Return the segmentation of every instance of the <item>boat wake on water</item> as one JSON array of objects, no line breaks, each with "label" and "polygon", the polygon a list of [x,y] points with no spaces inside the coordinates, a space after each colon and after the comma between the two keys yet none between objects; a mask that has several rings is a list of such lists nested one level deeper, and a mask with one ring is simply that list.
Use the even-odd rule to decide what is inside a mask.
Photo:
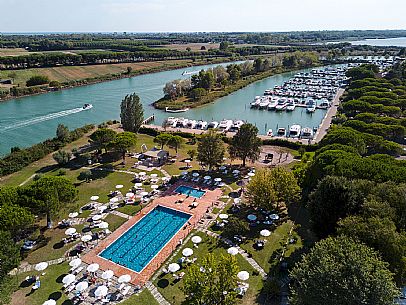
[{"label": "boat wake on water", "polygon": [[81,112],[86,110],[89,108],[82,107],[78,107],[80,108],[76,108],[53,113],[21,121],[5,126],[0,126],[0,132],[17,129],[23,127],[27,126],[32,125],[46,121],[51,120],[62,117]]}]

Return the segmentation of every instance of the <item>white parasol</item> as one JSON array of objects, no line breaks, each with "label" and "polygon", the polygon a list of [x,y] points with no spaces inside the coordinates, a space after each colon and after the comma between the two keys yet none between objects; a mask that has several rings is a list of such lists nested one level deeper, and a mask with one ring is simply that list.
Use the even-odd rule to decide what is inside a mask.
[{"label": "white parasol", "polygon": [[229,215],[227,214],[220,214],[219,217],[221,219],[228,219],[229,217]]},{"label": "white parasol", "polygon": [[278,220],[280,217],[276,214],[272,214],[268,216],[273,220]]},{"label": "white parasol", "polygon": [[149,193],[145,191],[144,191],[139,194],[143,197],[148,195]]},{"label": "white parasol", "polygon": [[159,185],[151,185],[151,189],[158,189],[159,187]]},{"label": "white parasol", "polygon": [[123,275],[118,278],[118,282],[121,283],[127,283],[131,281],[131,276],[128,274],[124,274],[126,275]]},{"label": "white parasol", "polygon": [[92,197],[91,195],[90,200],[95,201],[97,201],[99,198],[99,196],[95,195],[93,196]]},{"label": "white parasol", "polygon": [[87,271],[90,272],[96,272],[99,268],[99,264],[95,263],[92,263],[94,264],[90,264],[87,268]]},{"label": "white parasol", "polygon": [[131,198],[135,196],[135,194],[131,192],[127,192],[129,193],[126,193],[126,197],[129,198]]},{"label": "white parasol", "polygon": [[122,184],[119,184],[115,186],[116,189],[120,189],[124,187]]},{"label": "white parasol", "polygon": [[97,221],[101,219],[102,217],[102,215],[96,214],[98,215],[94,215],[92,218],[93,221]]},{"label": "white parasol", "polygon": [[83,235],[81,238],[81,241],[84,242],[88,242],[92,240],[92,236],[89,234],[85,234],[87,235]]},{"label": "white parasol", "polygon": [[237,255],[238,253],[238,249],[235,247],[230,247],[227,251],[227,253],[233,255]]},{"label": "white parasol", "polygon": [[69,262],[69,266],[74,267],[72,268],[77,268],[82,262],[83,261],[79,258],[76,258]]},{"label": "white parasol", "polygon": [[106,222],[104,221],[99,224],[98,225],[99,228],[103,229],[107,229],[109,226],[110,225]]},{"label": "white parasol", "polygon": [[173,273],[178,271],[180,268],[179,264],[175,263],[171,263],[170,265],[169,263],[168,270]]},{"label": "white parasol", "polygon": [[204,175],[204,180],[210,180],[211,178],[211,176],[207,176],[209,175],[205,176]]},{"label": "white parasol", "polygon": [[68,217],[69,215],[69,218],[74,218],[78,216],[78,212],[71,212],[73,213],[69,213]]},{"label": "white parasol", "polygon": [[149,176],[152,178],[157,178],[158,176],[158,174],[154,173]]},{"label": "white parasol", "polygon": [[87,289],[89,285],[88,286],[88,282],[84,281],[80,282],[75,286],[75,288],[76,290],[80,292],[85,290]]},{"label": "white parasol", "polygon": [[197,244],[201,242],[202,240],[202,238],[201,237],[196,235],[197,236],[193,236],[192,239],[191,239],[194,244]]},{"label": "white parasol", "polygon": [[56,301],[54,299],[50,299],[46,301],[42,304],[45,305],[56,305]]},{"label": "white parasol", "polygon": [[68,285],[74,282],[75,280],[75,275],[73,274],[68,274],[62,279],[62,283],[66,285]]},{"label": "white parasol", "polygon": [[240,280],[245,281],[249,279],[249,273],[246,271],[240,271],[237,275],[237,276]]},{"label": "white parasol", "polygon": [[222,180],[222,178],[218,177],[213,180],[216,182],[221,182]]},{"label": "white parasol", "polygon": [[94,293],[96,297],[103,297],[107,295],[108,291],[108,287],[104,285],[100,286],[96,289]]},{"label": "white parasol", "polygon": [[198,177],[201,175],[197,172],[195,172],[191,175],[194,177]]},{"label": "white parasol", "polygon": [[142,183],[138,182],[139,183],[135,183],[134,186],[138,188],[142,187],[144,185]]},{"label": "white parasol", "polygon": [[186,248],[182,251],[182,255],[186,257],[188,257],[192,255],[193,255],[193,250],[190,248]]},{"label": "white parasol", "polygon": [[110,279],[114,276],[114,272],[111,270],[106,270],[102,273],[101,277],[106,280]]},{"label": "white parasol", "polygon": [[145,176],[146,174],[146,172],[140,172],[139,175],[141,176]]},{"label": "white parasol", "polygon": [[260,231],[260,235],[266,237],[270,236],[271,232],[268,230],[265,229]]},{"label": "white parasol", "polygon": [[71,235],[75,234],[77,230],[75,229],[77,228],[68,228],[65,232],[66,235]]}]

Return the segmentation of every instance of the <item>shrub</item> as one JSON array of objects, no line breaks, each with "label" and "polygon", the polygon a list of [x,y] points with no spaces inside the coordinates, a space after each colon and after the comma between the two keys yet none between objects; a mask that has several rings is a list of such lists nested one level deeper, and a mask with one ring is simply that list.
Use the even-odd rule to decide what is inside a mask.
[{"label": "shrub", "polygon": [[26,85],[28,87],[40,85],[46,84],[50,82],[49,78],[47,76],[41,75],[36,75],[27,80]]}]

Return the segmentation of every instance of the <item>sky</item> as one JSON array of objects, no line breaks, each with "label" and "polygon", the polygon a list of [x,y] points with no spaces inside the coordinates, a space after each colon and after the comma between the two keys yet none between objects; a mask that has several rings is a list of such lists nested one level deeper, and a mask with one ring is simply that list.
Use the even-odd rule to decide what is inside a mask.
[{"label": "sky", "polygon": [[406,0],[244,0],[106,0],[0,0],[0,9],[2,13],[0,19],[0,32],[159,32],[188,32],[205,31],[212,32],[261,31],[265,32],[280,31],[313,30],[384,29],[406,29]]}]

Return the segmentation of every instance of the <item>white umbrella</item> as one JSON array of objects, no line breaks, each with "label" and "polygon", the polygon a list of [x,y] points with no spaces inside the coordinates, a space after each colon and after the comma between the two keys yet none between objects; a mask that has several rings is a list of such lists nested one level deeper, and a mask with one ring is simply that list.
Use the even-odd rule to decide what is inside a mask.
[{"label": "white umbrella", "polygon": [[119,198],[117,197],[112,197],[110,200],[111,203],[117,203],[119,200]]},{"label": "white umbrella", "polygon": [[175,263],[171,263],[170,265],[169,263],[168,270],[173,273],[178,271],[180,268],[179,264]]},{"label": "white umbrella", "polygon": [[45,305],[56,305],[56,301],[54,299],[50,299],[46,301],[42,304]]},{"label": "white umbrella", "polygon": [[187,163],[190,163],[192,161],[188,159],[183,162]]},{"label": "white umbrella", "polygon": [[241,200],[240,198],[234,198],[233,202],[234,200],[234,203],[238,204],[242,201]]},{"label": "white umbrella", "polygon": [[48,267],[48,263],[46,262],[42,262],[37,264],[36,264],[34,268],[35,270],[40,271],[44,270]]},{"label": "white umbrella", "polygon": [[79,258],[76,258],[69,262],[69,265],[74,268],[77,268],[82,262],[83,261]]},{"label": "white umbrella", "polygon": [[102,205],[98,207],[98,210],[102,212],[106,210],[107,208],[107,206],[103,205]]},{"label": "white umbrella", "polygon": [[149,193],[145,191],[143,192],[142,192],[139,194],[143,197],[148,195]]},{"label": "white umbrella", "polygon": [[92,263],[94,264],[90,264],[87,268],[87,271],[90,272],[96,272],[99,268],[99,264],[95,263]]},{"label": "white umbrella", "polygon": [[266,237],[270,236],[271,232],[268,230],[265,229],[260,231],[260,235]]},{"label": "white umbrella", "polygon": [[126,193],[126,197],[129,198],[136,196],[135,195],[135,194],[131,192],[127,192],[129,193]]},{"label": "white umbrella", "polygon": [[152,178],[157,178],[158,176],[158,174],[154,173],[149,176]]},{"label": "white umbrella", "polygon": [[250,171],[247,175],[250,177],[256,176],[255,175],[255,173],[251,172]]},{"label": "white umbrella", "polygon": [[221,170],[225,170],[226,168],[226,166],[222,165],[222,167],[221,165],[219,169]]},{"label": "white umbrella", "polygon": [[116,189],[120,189],[124,187],[123,186],[122,184],[119,184],[115,186]]},{"label": "white umbrella", "polygon": [[118,282],[121,283],[127,283],[131,281],[131,276],[128,274],[124,274],[126,275],[123,275],[118,278]]},{"label": "white umbrella", "polygon": [[186,257],[188,257],[192,255],[193,255],[193,250],[190,248],[186,248],[182,251],[182,255]]},{"label": "white umbrella", "polygon": [[114,272],[111,270],[106,270],[102,273],[101,277],[106,280],[110,279],[114,276]]},{"label": "white umbrella", "polygon": [[240,280],[245,281],[249,279],[249,273],[246,271],[240,271],[237,275],[237,276]]},{"label": "white umbrella", "polygon": [[78,212],[73,212],[68,215],[70,219],[71,218],[74,218],[78,216]]},{"label": "white umbrella", "polygon": [[95,201],[99,199],[99,196],[95,195],[93,196],[92,197],[91,195],[90,200]]},{"label": "white umbrella", "polygon": [[196,235],[197,236],[193,236],[191,240],[192,240],[193,243],[197,244],[201,242],[202,240],[202,238],[201,237]]},{"label": "white umbrella", "polygon": [[189,173],[186,171],[184,171],[180,174],[183,176],[187,175]]},{"label": "white umbrella", "polygon": [[194,177],[198,177],[201,175],[199,173],[195,172],[191,175]]},{"label": "white umbrella", "polygon": [[257,218],[257,216],[253,214],[249,214],[247,217],[247,219],[251,221],[255,221]]},{"label": "white umbrella", "polygon": [[220,214],[219,217],[221,219],[228,219],[229,217],[229,215],[227,214]]},{"label": "white umbrella", "polygon": [[146,172],[140,172],[139,175],[141,176],[145,176],[146,174]]},{"label": "white umbrella", "polygon": [[144,185],[142,183],[138,182],[139,183],[135,183],[134,186],[138,188],[142,187]]},{"label": "white umbrella", "polygon": [[77,230],[75,229],[77,228],[68,228],[65,232],[66,235],[71,235],[75,234]]},{"label": "white umbrella", "polygon": [[99,228],[103,229],[107,229],[109,226],[109,224],[108,223],[104,221],[105,222],[102,222],[99,224],[98,225]]},{"label": "white umbrella", "polygon": [[73,274],[68,274],[62,279],[62,283],[68,285],[74,282],[75,280],[75,275]]},{"label": "white umbrella", "polygon": [[151,185],[151,189],[158,189],[159,187],[159,185]]},{"label": "white umbrella", "polygon": [[75,288],[76,290],[80,292],[85,290],[87,289],[89,285],[88,286],[88,282],[84,281],[80,282],[75,286]]},{"label": "white umbrella", "polygon": [[278,220],[280,217],[276,214],[271,214],[269,217],[273,220]]},{"label": "white umbrella", "polygon": [[227,251],[227,253],[233,255],[237,255],[238,253],[238,249],[235,247],[230,247]]},{"label": "white umbrella", "polygon": [[222,178],[218,177],[213,180],[216,182],[221,182],[222,180]]},{"label": "white umbrella", "polygon": [[81,238],[81,241],[84,242],[90,242],[88,241],[92,240],[92,236],[88,234],[85,235],[84,234]]},{"label": "white umbrella", "polygon": [[204,176],[204,180],[210,180],[211,178],[211,176]]},{"label": "white umbrella", "polygon": [[240,172],[240,171],[236,169],[231,172],[234,174],[239,174]]},{"label": "white umbrella", "polygon": [[102,217],[102,215],[96,214],[98,215],[94,215],[92,218],[93,221],[97,221],[101,219]]},{"label": "white umbrella", "polygon": [[103,297],[107,295],[108,291],[108,287],[104,285],[100,286],[96,289],[94,293],[96,297]]}]

